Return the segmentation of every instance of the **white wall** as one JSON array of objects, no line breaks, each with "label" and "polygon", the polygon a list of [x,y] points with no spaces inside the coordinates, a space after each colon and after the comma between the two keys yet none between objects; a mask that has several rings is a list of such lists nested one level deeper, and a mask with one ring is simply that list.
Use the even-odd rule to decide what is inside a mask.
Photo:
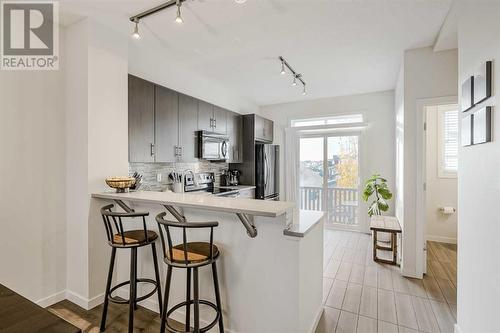
[{"label": "white wall", "polygon": [[[0,71],[0,171],[2,182],[2,190],[0,194],[0,204],[2,232],[0,234],[0,261],[2,265],[0,272],[0,282],[39,304],[44,305],[63,297],[66,283],[65,236],[65,143],[64,70],[65,64],[64,43],[60,43],[60,53],[61,65],[59,71]],[[64,35],[64,30],[60,29],[61,39]]]},{"label": "white wall", "polygon": [[110,250],[105,239],[105,232],[101,217],[95,214],[95,203],[90,198],[90,193],[107,189],[103,179],[112,175],[128,175],[128,154],[127,69],[127,38],[87,18],[69,27],[67,35],[68,54],[67,87],[67,110],[68,166],[66,171],[68,200],[67,256],[68,274],[67,282],[68,298],[83,307],[88,308],[98,304],[102,297]]},{"label": "white wall", "polygon": [[439,115],[438,106],[427,107],[426,118],[427,127],[426,134],[426,177],[425,208],[426,224],[425,228],[426,232],[427,240],[431,240],[448,243],[456,243],[457,233],[457,213],[446,215],[440,212],[440,207],[447,206],[457,208],[458,202],[458,182],[456,177],[452,178],[444,178],[439,176],[438,170],[439,166],[438,162],[439,146]]},{"label": "white wall", "polygon": [[[365,178],[376,172],[388,178],[390,189],[394,189],[395,184],[394,159],[395,155],[394,150],[394,91],[385,91],[366,94],[319,99],[300,102],[280,104],[261,107],[260,113],[264,116],[275,121],[275,143],[283,146],[281,150],[281,161],[284,161],[284,128],[288,127],[292,119],[308,118],[337,115],[363,113],[365,122],[370,125],[364,131],[360,155],[361,163],[360,174]],[[286,163],[282,162],[280,173],[282,180]],[[285,193],[283,180],[281,182],[280,192]],[[394,213],[394,204],[390,204],[390,213]],[[362,214],[366,214],[366,208],[363,204]]]},{"label": "white wall", "polygon": [[[400,183],[397,190],[398,216],[403,228],[402,245],[402,273],[407,276],[421,277],[423,262],[417,261],[417,251],[423,252],[423,241],[417,248],[417,239],[422,237],[417,235],[416,220],[417,210],[416,206],[417,180],[417,112],[423,112],[418,107],[419,102],[426,99],[457,95],[457,51],[453,50],[434,53],[431,47],[405,51],[402,73],[398,82],[397,119],[397,152],[396,161],[399,161],[397,180],[403,180],[403,190]],[[399,106],[404,99],[404,110]],[[403,160],[403,169],[399,163]],[[402,141],[400,135],[405,136]],[[400,85],[403,79],[403,86]]]},{"label": "white wall", "polygon": [[[497,98],[493,97],[483,104],[495,106],[493,117],[493,142],[476,146],[461,148],[459,152],[459,185],[458,270],[458,324],[462,333],[473,333],[477,332],[488,333],[498,332],[500,325],[500,290],[499,286],[500,276],[500,243],[498,237],[500,233],[500,222],[498,211],[500,192],[500,119],[498,115]],[[500,82],[500,6],[499,1],[487,1],[465,2],[460,2],[459,33],[459,84],[476,70],[481,63],[487,60],[494,60],[493,72],[493,96],[497,93]]]}]

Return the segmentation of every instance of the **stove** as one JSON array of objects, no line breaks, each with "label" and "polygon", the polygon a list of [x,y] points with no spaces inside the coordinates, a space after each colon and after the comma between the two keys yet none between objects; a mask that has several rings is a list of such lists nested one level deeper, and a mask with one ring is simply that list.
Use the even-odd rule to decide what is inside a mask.
[{"label": "stove", "polygon": [[199,173],[195,174],[191,172],[186,174],[185,181],[184,192],[208,192],[214,195],[219,196],[228,196],[237,195],[239,191],[237,188],[222,188],[214,186],[214,180],[215,178],[213,173]]}]

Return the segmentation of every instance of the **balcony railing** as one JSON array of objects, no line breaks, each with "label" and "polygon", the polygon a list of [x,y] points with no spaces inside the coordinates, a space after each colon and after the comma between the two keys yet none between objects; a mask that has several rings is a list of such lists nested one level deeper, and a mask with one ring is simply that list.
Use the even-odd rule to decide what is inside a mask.
[{"label": "balcony railing", "polygon": [[[355,188],[346,188],[336,187],[327,189],[326,198],[324,198],[324,189],[320,187],[300,187],[300,209],[325,211],[328,217],[327,222],[349,225],[357,224],[358,206],[358,190]],[[324,200],[326,200],[326,205],[325,207]]]}]

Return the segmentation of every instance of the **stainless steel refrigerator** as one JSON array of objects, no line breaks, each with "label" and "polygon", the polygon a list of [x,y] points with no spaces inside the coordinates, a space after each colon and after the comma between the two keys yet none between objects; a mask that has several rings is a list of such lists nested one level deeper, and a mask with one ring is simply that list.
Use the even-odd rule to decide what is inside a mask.
[{"label": "stainless steel refrigerator", "polygon": [[255,147],[255,159],[256,193],[256,199],[271,200],[279,200],[279,145],[261,144],[257,144]]}]

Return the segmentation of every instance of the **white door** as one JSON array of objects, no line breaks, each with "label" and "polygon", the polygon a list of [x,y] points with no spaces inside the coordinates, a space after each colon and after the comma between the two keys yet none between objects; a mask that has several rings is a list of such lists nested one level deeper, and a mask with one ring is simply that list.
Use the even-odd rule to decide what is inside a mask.
[{"label": "white door", "polygon": [[359,192],[359,169],[359,134],[325,134],[313,136],[304,136],[300,138],[300,163],[299,178],[300,208],[310,210],[320,210],[325,212],[326,216],[325,225],[332,228],[363,230],[363,220],[360,215],[359,202],[360,197]]}]

